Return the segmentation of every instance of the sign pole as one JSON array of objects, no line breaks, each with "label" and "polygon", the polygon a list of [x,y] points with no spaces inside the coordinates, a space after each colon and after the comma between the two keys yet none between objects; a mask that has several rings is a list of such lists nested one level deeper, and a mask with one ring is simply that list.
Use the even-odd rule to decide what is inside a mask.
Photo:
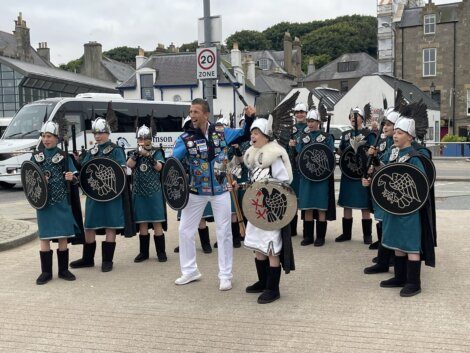
[{"label": "sign pole", "polygon": [[[204,41],[205,39],[204,48],[208,48],[212,46],[211,40],[212,36],[211,30],[210,7],[210,0],[203,0],[204,8]],[[203,87],[204,95],[207,101],[210,108],[210,113],[209,120],[214,123],[213,108],[213,87],[214,81],[210,79],[203,81]]]}]

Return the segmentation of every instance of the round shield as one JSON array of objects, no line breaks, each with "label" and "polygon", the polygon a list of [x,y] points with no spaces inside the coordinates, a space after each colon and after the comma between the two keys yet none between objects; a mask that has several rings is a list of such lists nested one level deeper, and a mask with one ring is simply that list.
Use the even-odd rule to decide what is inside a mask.
[{"label": "round shield", "polygon": [[358,147],[357,153],[355,153],[354,149],[350,146],[345,149],[340,158],[339,165],[342,172],[345,176],[351,179],[356,180],[361,180],[364,174],[364,169],[366,168],[367,160],[367,152],[368,146],[364,145]]},{"label": "round shield", "polygon": [[320,143],[311,143],[304,147],[299,156],[298,161],[298,168],[304,177],[312,181],[322,181],[330,177],[334,171],[336,166],[334,153],[326,144]]},{"label": "round shield", "polygon": [[122,193],[125,187],[126,179],[126,175],[124,169],[115,161],[109,158],[103,157],[98,157],[91,159],[82,166],[79,177],[81,187],[84,193],[93,200],[100,202],[106,202],[114,199]]},{"label": "round shield", "polygon": [[434,164],[432,160],[428,157],[422,154],[420,160],[422,161],[428,181],[430,187],[433,187],[436,179],[436,169]]},{"label": "round shield", "polygon": [[243,197],[242,206],[244,215],[247,217],[248,221],[258,228],[269,231],[274,230],[279,230],[289,224],[297,212],[297,198],[293,189],[288,184],[272,179],[263,179],[252,184],[248,187]]},{"label": "round shield", "polygon": [[396,215],[407,215],[415,212],[421,208],[427,200],[429,193],[429,185],[428,180],[425,174],[415,166],[408,163],[391,163],[380,169],[374,176],[371,183],[371,193],[374,200],[379,206],[387,212]]},{"label": "round shield", "polygon": [[186,172],[183,166],[179,160],[173,157],[167,159],[162,172],[163,188],[163,192],[167,203],[172,209],[177,210],[183,209],[187,204],[189,196],[189,184]]},{"label": "round shield", "polygon": [[23,190],[28,201],[33,208],[40,210],[46,205],[48,197],[48,191],[47,182],[43,172],[38,165],[30,161],[24,161],[21,166],[21,179]]}]

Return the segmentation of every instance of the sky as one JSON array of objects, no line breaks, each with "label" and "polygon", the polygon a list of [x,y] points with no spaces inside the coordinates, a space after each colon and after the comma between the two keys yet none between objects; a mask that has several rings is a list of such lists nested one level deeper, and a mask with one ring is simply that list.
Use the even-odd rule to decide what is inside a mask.
[{"label": "sky", "polygon": [[[167,46],[172,42],[177,46],[197,40],[197,19],[203,16],[203,0],[137,0],[133,2],[126,0],[0,0],[0,31],[11,33],[14,29],[14,22],[20,11],[30,30],[31,44],[36,49],[39,42],[47,42],[51,52],[51,62],[58,65],[80,57],[83,53],[83,44],[93,40],[102,43],[104,51],[120,46],[141,47],[147,51],[154,50],[159,42]],[[296,22],[307,22],[354,14],[376,16],[377,0],[211,0],[211,15],[220,15],[222,19],[222,40],[235,32],[246,29],[261,31],[281,21]],[[437,0],[437,4],[453,2],[457,1]]]}]

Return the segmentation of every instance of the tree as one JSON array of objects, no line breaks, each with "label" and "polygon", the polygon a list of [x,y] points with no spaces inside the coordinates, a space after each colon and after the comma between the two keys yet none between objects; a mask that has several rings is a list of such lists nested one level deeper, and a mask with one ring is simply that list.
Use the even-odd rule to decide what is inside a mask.
[{"label": "tree", "polygon": [[138,54],[139,51],[138,48],[133,48],[125,46],[121,46],[123,47],[119,47],[103,52],[104,55],[109,58],[120,62],[129,63],[133,63],[135,62],[135,58]]},{"label": "tree", "polygon": [[198,47],[198,43],[199,42],[195,41],[194,42],[182,44],[179,49],[180,52],[196,52],[196,50]]},{"label": "tree", "polygon": [[72,60],[70,61],[66,64],[60,64],[59,67],[60,69],[73,72],[78,72],[83,63],[83,56],[78,59]]},{"label": "tree", "polygon": [[271,46],[270,43],[266,38],[263,33],[257,31],[251,30],[243,30],[234,33],[226,39],[226,43],[228,50],[232,49],[234,42],[237,42],[240,50],[263,50],[270,49]]}]

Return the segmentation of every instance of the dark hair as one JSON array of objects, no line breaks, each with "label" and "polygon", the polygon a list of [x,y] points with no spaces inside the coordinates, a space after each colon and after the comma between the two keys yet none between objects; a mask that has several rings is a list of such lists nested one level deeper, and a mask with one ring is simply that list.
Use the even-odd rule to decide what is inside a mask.
[{"label": "dark hair", "polygon": [[192,100],[191,104],[194,105],[200,105],[202,108],[204,113],[206,113],[210,112],[210,108],[209,105],[206,100],[205,100],[201,98],[197,98],[193,100]]}]

